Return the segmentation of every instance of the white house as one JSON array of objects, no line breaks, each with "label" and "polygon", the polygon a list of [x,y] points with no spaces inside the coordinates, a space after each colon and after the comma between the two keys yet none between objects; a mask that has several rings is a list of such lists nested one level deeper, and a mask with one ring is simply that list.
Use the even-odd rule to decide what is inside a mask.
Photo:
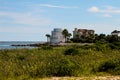
[{"label": "white house", "polygon": [[65,39],[63,34],[62,33],[63,30],[60,28],[54,28],[53,32],[52,30],[51,32],[50,43],[56,43],[65,42]]},{"label": "white house", "polygon": [[115,31],[111,32],[111,35],[115,35],[120,37],[120,31],[114,30]]}]

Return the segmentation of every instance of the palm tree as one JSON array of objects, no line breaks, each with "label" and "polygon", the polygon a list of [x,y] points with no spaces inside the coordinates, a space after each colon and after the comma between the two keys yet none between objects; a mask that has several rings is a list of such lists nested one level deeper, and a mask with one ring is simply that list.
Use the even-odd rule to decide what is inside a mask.
[{"label": "palm tree", "polygon": [[50,42],[50,36],[51,38],[50,34],[46,34],[47,40],[47,42]]},{"label": "palm tree", "polygon": [[68,33],[68,38],[66,39],[70,40],[70,37],[73,35],[70,33]]},{"label": "palm tree", "polygon": [[65,43],[67,40],[68,34],[69,34],[67,29],[65,29],[62,31],[62,35],[63,34],[65,38]]}]

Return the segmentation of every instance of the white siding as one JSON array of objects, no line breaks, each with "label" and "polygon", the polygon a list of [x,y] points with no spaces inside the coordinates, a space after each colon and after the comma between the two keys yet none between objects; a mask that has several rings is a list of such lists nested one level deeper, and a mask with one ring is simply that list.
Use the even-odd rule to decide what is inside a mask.
[{"label": "white siding", "polygon": [[112,33],[112,35],[120,36],[120,33]]},{"label": "white siding", "polygon": [[64,37],[62,33],[62,29],[60,28],[56,28],[50,33],[52,33],[51,37],[50,42],[53,43],[65,42],[65,41]]},{"label": "white siding", "polygon": [[120,38],[120,33],[118,35]]}]

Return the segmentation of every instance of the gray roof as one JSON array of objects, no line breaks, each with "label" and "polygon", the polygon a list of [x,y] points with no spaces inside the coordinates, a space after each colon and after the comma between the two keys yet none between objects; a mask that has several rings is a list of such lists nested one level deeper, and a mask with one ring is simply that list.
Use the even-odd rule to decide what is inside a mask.
[{"label": "gray roof", "polygon": [[111,33],[120,33],[120,31],[115,30]]}]

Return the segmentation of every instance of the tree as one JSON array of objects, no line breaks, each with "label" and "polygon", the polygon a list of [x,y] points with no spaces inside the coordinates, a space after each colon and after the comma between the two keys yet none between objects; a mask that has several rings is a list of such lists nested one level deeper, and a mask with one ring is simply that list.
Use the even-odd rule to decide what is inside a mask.
[{"label": "tree", "polygon": [[99,37],[99,39],[104,39],[105,40],[106,39],[106,35],[104,34],[100,34]]},{"label": "tree", "polygon": [[95,37],[94,42],[98,42],[99,40],[99,36],[100,35],[96,34],[93,36]]},{"label": "tree", "polygon": [[109,40],[109,43],[111,43],[118,42],[116,43],[120,42],[120,37],[119,37],[116,35],[112,35]]},{"label": "tree", "polygon": [[95,35],[94,34],[90,34],[87,38],[86,36],[86,42],[89,43],[93,43],[95,39]]},{"label": "tree", "polygon": [[65,38],[65,42],[67,42],[67,38],[69,34],[69,33],[67,29],[65,29],[62,31],[62,35],[63,34]]},{"label": "tree", "polygon": [[50,34],[46,34],[47,40],[47,42],[50,42],[50,36],[51,38]]},{"label": "tree", "polygon": [[73,35],[70,33],[68,33],[68,37],[67,40],[70,40],[70,37]]},{"label": "tree", "polygon": [[103,43],[107,43],[107,38],[106,34],[100,34],[99,37],[99,41],[101,41]]}]

